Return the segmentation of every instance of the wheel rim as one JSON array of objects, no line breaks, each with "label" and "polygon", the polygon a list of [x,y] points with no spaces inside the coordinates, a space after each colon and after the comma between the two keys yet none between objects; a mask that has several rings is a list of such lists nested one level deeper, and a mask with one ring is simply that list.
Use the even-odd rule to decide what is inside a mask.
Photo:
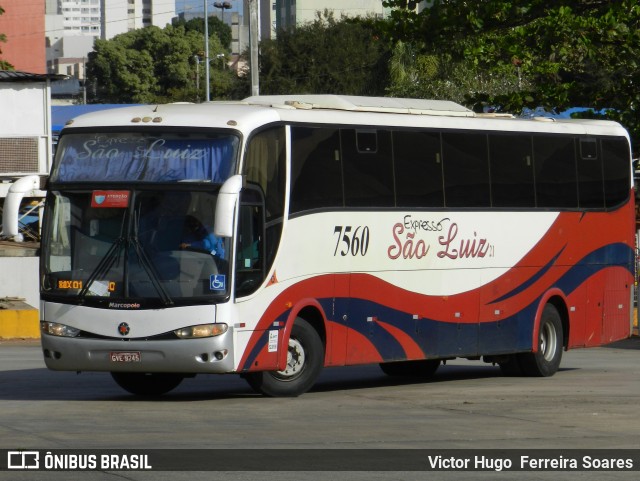
[{"label": "wheel rim", "polygon": [[551,361],[554,357],[556,352],[557,344],[557,337],[556,333],[555,328],[552,323],[545,323],[541,331],[540,336],[540,351],[546,361]]},{"label": "wheel rim", "polygon": [[290,381],[295,379],[300,376],[304,369],[306,358],[304,348],[298,340],[294,338],[290,338],[288,346],[287,365],[285,369],[280,371],[275,371],[275,376],[279,379],[286,381]]}]

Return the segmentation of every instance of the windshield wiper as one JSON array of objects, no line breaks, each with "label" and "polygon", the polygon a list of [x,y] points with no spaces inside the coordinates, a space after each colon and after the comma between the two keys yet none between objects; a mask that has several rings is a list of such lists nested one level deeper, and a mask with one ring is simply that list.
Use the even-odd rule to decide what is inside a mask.
[{"label": "windshield wiper", "polygon": [[88,292],[90,287],[99,276],[109,271],[119,256],[121,249],[125,242],[125,237],[118,237],[107,251],[89,277],[86,283],[81,290],[78,295],[80,299],[84,298]]},{"label": "windshield wiper", "polygon": [[149,277],[154,287],[160,296],[163,303],[167,306],[175,304],[169,295],[162,285],[153,264],[148,257],[144,249],[141,245],[137,237],[133,237],[129,240],[132,243],[141,265]]}]

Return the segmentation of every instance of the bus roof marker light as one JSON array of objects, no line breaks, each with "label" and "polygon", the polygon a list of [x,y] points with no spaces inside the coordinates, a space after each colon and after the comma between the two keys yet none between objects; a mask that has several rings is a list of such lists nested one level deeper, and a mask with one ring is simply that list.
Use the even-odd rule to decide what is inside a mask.
[{"label": "bus roof marker light", "polygon": [[161,118],[163,117],[154,117],[152,121],[152,122],[157,123],[161,123],[163,119]]},{"label": "bus roof marker light", "polygon": [[135,117],[130,121],[133,123],[137,123],[141,122],[142,119],[139,117]]},{"label": "bus roof marker light", "polygon": [[237,126],[237,121],[233,120],[229,120],[227,123],[227,125],[232,126]]}]

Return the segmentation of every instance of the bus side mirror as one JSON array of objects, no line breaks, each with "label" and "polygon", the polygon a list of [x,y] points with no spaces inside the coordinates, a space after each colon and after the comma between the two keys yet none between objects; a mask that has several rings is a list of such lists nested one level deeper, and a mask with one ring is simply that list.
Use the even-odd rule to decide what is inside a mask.
[{"label": "bus side mirror", "polygon": [[214,230],[214,234],[219,237],[232,237],[233,233],[234,217],[235,208],[238,203],[239,196],[243,183],[243,179],[241,175],[234,175],[225,181],[220,190],[218,196],[216,207]]}]

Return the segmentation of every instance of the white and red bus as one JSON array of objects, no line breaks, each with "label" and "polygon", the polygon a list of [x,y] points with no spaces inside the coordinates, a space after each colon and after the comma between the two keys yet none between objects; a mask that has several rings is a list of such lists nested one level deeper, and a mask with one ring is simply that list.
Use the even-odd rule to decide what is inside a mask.
[{"label": "white and red bus", "polygon": [[296,396],[311,388],[323,367],[376,363],[389,375],[431,376],[444,359],[467,358],[498,364],[506,374],[549,376],[557,372],[564,349],[602,345],[631,335],[634,281],[634,200],[629,135],[619,124],[604,121],[525,119],[478,115],[452,102],[339,96],[262,96],[238,102],[136,106],[80,116],[63,128],[48,185],[41,254],[42,348],[49,369],[110,372],[117,383],[133,394],[156,395],[170,391],[186,377],[204,373],[241,374],[254,389],[270,396]]}]

